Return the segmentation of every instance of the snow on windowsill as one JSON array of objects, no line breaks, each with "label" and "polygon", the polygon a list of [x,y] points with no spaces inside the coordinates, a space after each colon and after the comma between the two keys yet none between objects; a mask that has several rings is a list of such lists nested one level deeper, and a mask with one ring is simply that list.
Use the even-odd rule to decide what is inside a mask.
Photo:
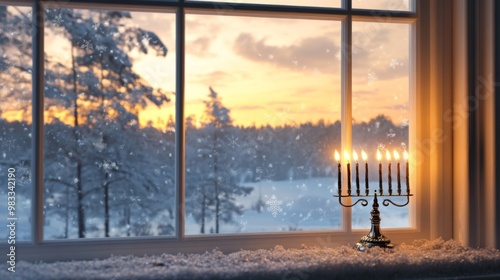
[{"label": "snow on windowsill", "polygon": [[303,246],[299,249],[284,249],[281,245],[269,250],[243,251],[227,254],[215,250],[201,254],[184,254],[137,257],[129,256],[116,256],[102,260],[44,263],[18,262],[15,273],[7,272],[5,264],[0,265],[0,279],[172,279],[292,279],[296,280],[311,279],[420,279],[458,277],[465,279],[500,279],[500,250],[474,249],[460,245],[459,242],[438,240],[431,241],[418,240],[410,244],[402,244],[391,250],[373,248],[363,253],[346,246],[333,248],[311,247]]}]

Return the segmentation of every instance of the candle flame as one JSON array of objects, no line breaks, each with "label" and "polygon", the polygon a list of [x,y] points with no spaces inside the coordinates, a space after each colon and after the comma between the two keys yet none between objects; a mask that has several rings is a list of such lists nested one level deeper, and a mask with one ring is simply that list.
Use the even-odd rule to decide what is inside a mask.
[{"label": "candle flame", "polygon": [[391,155],[389,151],[387,149],[386,152],[386,158],[389,162],[391,159]]},{"label": "candle flame", "polygon": [[353,153],[353,157],[354,161],[358,161],[358,156],[356,152],[354,150]]},{"label": "candle flame", "polygon": [[380,160],[381,162],[382,156],[381,152],[377,149],[377,159],[379,162]]},{"label": "candle flame", "polygon": [[340,155],[337,150],[335,150],[335,154],[334,155],[335,159],[337,162],[340,161]]},{"label": "candle flame", "polygon": [[407,162],[408,160],[408,158],[409,156],[406,150],[404,152],[404,158]]},{"label": "candle flame", "polygon": [[367,161],[367,155],[364,151],[363,149],[362,152],[362,159],[365,161]]},{"label": "candle flame", "polygon": [[396,161],[399,161],[400,155],[399,157],[399,153],[395,150],[394,151],[394,157]]},{"label": "candle flame", "polygon": [[346,161],[349,161],[350,160],[350,156],[348,152],[346,151],[344,151],[344,156]]}]

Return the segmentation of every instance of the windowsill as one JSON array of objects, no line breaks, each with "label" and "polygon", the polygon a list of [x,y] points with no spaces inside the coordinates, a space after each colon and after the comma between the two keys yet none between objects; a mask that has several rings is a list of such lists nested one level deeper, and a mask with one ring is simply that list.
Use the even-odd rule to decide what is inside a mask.
[{"label": "windowsill", "polygon": [[[455,241],[445,241],[441,240],[429,241],[420,239],[408,245],[402,244],[391,250],[371,249],[366,252],[360,252],[346,246],[337,246],[332,248],[301,245],[298,249],[285,249],[281,246],[253,251],[238,251],[227,255],[216,249],[202,254],[158,254],[147,257],[130,257],[116,256],[102,260],[96,260],[89,262],[79,262],[37,263],[19,262],[16,267],[16,276],[25,279],[41,278],[48,279],[67,279],[77,275],[82,278],[117,279],[129,278],[222,279],[316,279],[324,278],[353,279],[391,279],[452,277],[456,278],[472,276],[476,279],[500,277],[500,250],[472,249],[464,246]],[[9,276],[7,269],[0,269],[0,278]],[[71,248],[65,247],[69,252]]]}]

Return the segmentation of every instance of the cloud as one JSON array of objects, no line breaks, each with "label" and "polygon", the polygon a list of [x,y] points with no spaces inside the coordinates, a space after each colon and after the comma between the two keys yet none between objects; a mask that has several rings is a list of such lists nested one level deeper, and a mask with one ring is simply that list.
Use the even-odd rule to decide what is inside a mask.
[{"label": "cloud", "polygon": [[380,107],[390,111],[408,111],[409,109],[409,108],[408,104],[395,104],[397,105],[387,106]]},{"label": "cloud", "polygon": [[216,88],[225,86],[228,83],[235,80],[237,78],[233,75],[238,73],[229,73],[224,71],[218,70],[204,74],[200,74],[193,77],[192,78],[193,80],[188,82],[194,82],[203,84],[207,86],[211,86]]},{"label": "cloud", "polygon": [[275,65],[279,67],[300,71],[305,70],[314,70],[331,73],[339,69],[340,62],[335,56],[339,49],[337,45],[326,37],[315,37],[305,38],[297,44],[284,46],[278,46],[267,44],[266,39],[256,40],[253,35],[246,33],[242,33],[237,38],[234,43],[233,47],[236,53],[245,58],[258,62],[263,62]]},{"label": "cloud", "polygon": [[207,36],[203,36],[187,42],[186,45],[187,53],[201,58],[207,57],[212,55],[209,51],[211,43],[211,39]]},{"label": "cloud", "polygon": [[237,111],[250,110],[250,111],[255,110],[265,109],[265,107],[257,105],[244,105],[242,106],[234,106],[230,109],[233,111]]}]

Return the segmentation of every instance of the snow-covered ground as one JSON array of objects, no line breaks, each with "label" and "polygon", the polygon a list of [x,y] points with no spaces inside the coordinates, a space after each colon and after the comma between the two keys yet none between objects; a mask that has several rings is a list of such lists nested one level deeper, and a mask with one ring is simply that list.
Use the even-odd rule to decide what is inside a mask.
[{"label": "snow-covered ground", "polygon": [[[244,186],[250,186],[254,188],[251,194],[245,197],[239,197],[235,200],[245,208],[242,216],[236,216],[234,224],[221,223],[221,233],[278,232],[296,230],[332,230],[339,229],[341,224],[341,207],[337,199],[333,195],[336,191],[336,181],[332,178],[312,178],[303,180],[281,181],[263,181],[256,183],[245,183]],[[385,208],[379,200],[382,221],[381,228],[404,227],[409,226],[408,207],[399,208],[391,205]],[[17,232],[17,240],[30,240],[30,200],[18,195],[17,199],[20,205],[16,214],[19,218]],[[370,228],[370,212],[372,202],[369,198],[369,204],[366,208],[359,205],[352,208],[352,216],[353,228]],[[45,237],[51,239],[60,236],[65,224],[60,218],[54,218],[45,222]],[[200,226],[188,215],[186,221],[186,234],[199,234]],[[96,232],[89,232],[89,237],[97,237],[102,236],[103,228],[102,220],[98,220],[91,223],[96,225]],[[110,236],[119,236],[122,229],[112,227]],[[5,240],[7,233],[6,227],[0,227],[0,238]],[[6,211],[0,211],[0,220],[6,221]],[[213,226],[213,220],[207,220],[207,233]],[[69,228],[70,236],[76,236],[76,228]],[[6,200],[5,194],[0,194],[0,200]],[[259,198],[261,202],[259,212],[257,208]],[[376,182],[372,182],[371,186],[376,186]]]},{"label": "snow-covered ground", "polygon": [[262,249],[254,251],[241,251],[225,254],[217,250],[200,254],[164,254],[157,256],[116,256],[102,260],[44,263],[17,262],[16,273],[7,272],[5,263],[0,264],[0,279],[32,280],[59,279],[180,279],[263,279],[299,280],[312,279],[500,279],[500,250],[474,249],[465,247],[454,241],[438,240],[431,241],[419,240],[407,245],[403,244],[391,250],[383,250],[379,248],[372,248],[365,252],[360,252],[345,246],[333,248],[311,247],[303,246],[297,249],[286,249],[279,245],[271,249]]},{"label": "snow-covered ground", "polygon": [[[341,207],[337,198],[333,197],[337,190],[335,178],[312,178],[303,180],[281,181],[263,181],[255,183],[246,183],[242,185],[255,188],[249,196],[237,198],[237,202],[245,208],[243,216],[237,217],[234,225],[222,224],[221,233],[246,232],[274,232],[294,230],[332,230],[339,229],[341,225]],[[408,206],[400,208],[391,205],[387,207],[382,205],[382,200],[379,200],[382,221],[381,224],[383,228],[409,227]],[[370,197],[368,206],[364,207],[359,204],[352,208],[352,218],[353,228],[361,229],[370,227],[370,214],[372,202]],[[186,220],[186,234],[199,234],[200,227],[192,218],[188,216]],[[263,203],[260,213],[254,208],[260,198]],[[401,203],[404,198],[396,198],[393,200]],[[378,182],[371,182],[371,186],[376,186]],[[209,220],[209,225],[214,222]]]}]

